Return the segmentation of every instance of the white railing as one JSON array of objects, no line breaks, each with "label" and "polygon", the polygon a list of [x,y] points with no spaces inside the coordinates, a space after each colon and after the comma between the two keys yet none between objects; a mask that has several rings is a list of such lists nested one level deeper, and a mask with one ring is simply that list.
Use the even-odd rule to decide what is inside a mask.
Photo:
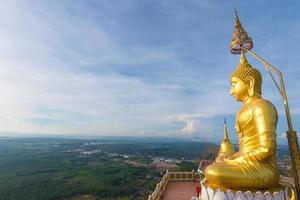
[{"label": "white railing", "polygon": [[167,170],[161,181],[157,184],[155,189],[153,193],[150,196],[149,194],[148,200],[161,200],[165,191],[166,188],[169,181],[171,182],[176,181],[200,181],[202,177],[203,176],[199,173],[194,171],[176,171],[170,172]]}]

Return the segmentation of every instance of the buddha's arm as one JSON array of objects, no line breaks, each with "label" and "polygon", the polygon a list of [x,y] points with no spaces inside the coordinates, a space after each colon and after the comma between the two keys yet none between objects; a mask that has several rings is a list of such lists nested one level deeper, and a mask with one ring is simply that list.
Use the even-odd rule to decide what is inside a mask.
[{"label": "buddha's arm", "polygon": [[[242,156],[243,158],[241,159],[248,161],[263,161],[267,159],[270,156],[274,154],[275,154],[275,142],[271,139],[267,139],[265,140],[261,140],[261,143],[259,147],[254,150],[249,152],[246,154]],[[271,133],[264,132],[264,134],[269,134]]]}]

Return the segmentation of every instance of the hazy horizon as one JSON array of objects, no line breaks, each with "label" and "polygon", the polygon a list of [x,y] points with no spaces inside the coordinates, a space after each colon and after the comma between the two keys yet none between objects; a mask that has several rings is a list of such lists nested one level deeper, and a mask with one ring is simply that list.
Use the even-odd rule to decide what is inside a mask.
[{"label": "hazy horizon", "polygon": [[[97,140],[101,141],[106,140],[113,140],[120,141],[118,140],[140,141],[151,142],[155,141],[164,142],[192,142],[207,143],[211,143],[219,146],[222,141],[222,139],[210,139],[212,140],[207,139],[203,140],[200,136],[196,136],[192,138],[186,137],[181,137],[175,136],[177,137],[167,136],[150,136],[118,135],[113,135],[115,136],[109,135],[101,135],[85,134],[71,135],[65,134],[67,135],[61,134],[62,135],[54,134],[45,134],[41,133],[41,134],[19,133],[0,133],[0,140],[3,139],[35,139],[39,138],[46,139],[67,139],[73,140],[71,139],[88,140],[86,141],[93,140]],[[288,143],[286,141],[278,140],[276,145],[283,146],[288,146]],[[238,145],[238,141],[234,139],[230,138],[234,145]],[[164,139],[163,141],[161,140]]]}]

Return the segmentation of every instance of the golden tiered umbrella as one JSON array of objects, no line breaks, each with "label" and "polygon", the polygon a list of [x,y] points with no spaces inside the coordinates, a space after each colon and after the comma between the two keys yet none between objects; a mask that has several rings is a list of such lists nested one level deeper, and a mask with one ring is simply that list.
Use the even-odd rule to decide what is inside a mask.
[{"label": "golden tiered umbrella", "polygon": [[236,54],[240,54],[242,50],[242,47],[247,48],[245,49],[250,50],[253,48],[253,44],[252,40],[244,29],[240,22],[236,10],[235,13],[235,19],[234,30],[232,40],[230,46],[231,53]]}]

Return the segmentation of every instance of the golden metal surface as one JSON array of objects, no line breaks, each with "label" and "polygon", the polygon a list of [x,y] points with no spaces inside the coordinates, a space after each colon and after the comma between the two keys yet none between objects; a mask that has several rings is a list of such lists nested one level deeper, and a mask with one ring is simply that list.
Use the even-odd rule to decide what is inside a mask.
[{"label": "golden metal surface", "polygon": [[231,77],[231,87],[230,94],[238,101],[244,104],[236,116],[236,129],[239,140],[239,151],[229,156],[222,159],[217,159],[215,163],[209,166],[205,169],[205,176],[209,184],[223,188],[237,189],[254,188],[270,188],[278,185],[279,177],[279,173],[276,164],[276,138],[277,112],[272,103],[266,100],[261,97],[261,77],[260,72],[249,64],[243,54],[241,54],[240,64]]}]

